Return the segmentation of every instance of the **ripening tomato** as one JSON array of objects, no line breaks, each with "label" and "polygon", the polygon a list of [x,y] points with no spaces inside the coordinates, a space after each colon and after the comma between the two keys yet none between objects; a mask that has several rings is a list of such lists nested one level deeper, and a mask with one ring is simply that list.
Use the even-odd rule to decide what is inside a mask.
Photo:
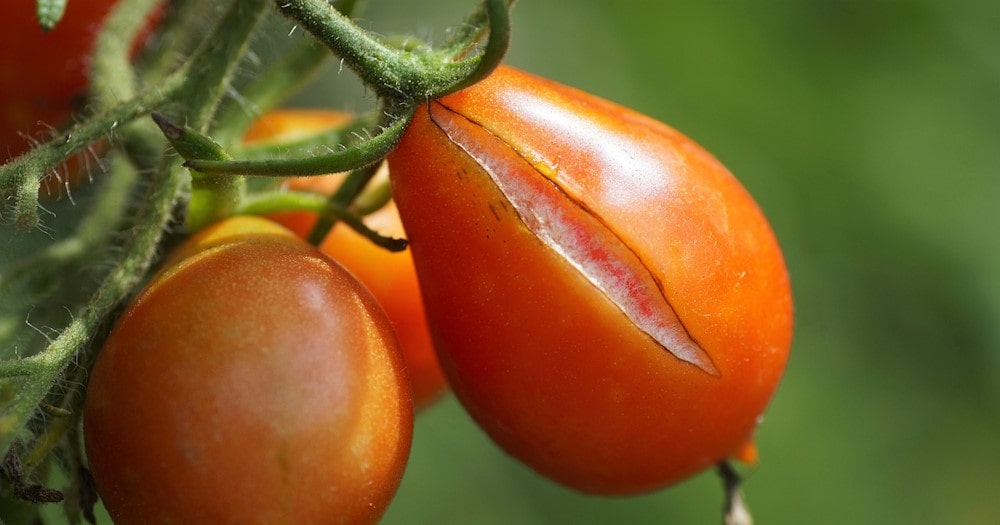
[{"label": "ripening tomato", "polygon": [[753,432],[784,370],[792,333],[791,295],[784,261],[770,226],[750,195],[717,160],[691,140],[662,123],[594,96],[502,66],[482,83],[421,107],[389,160],[393,192],[409,238],[439,359],[454,392],[481,427],[504,449],[546,476],[583,491],[612,494],[636,493],[671,484],[733,455],[749,455]]},{"label": "ripening tomato", "polygon": [[[321,251],[344,265],[370,290],[385,310],[393,325],[406,361],[414,391],[414,403],[419,408],[437,398],[447,386],[436,358],[427,325],[414,265],[409,251],[393,253],[377,246],[345,225],[336,225],[319,246]],[[285,110],[270,111],[256,121],[244,137],[247,143],[281,140],[291,140],[345,123],[351,116],[342,112],[315,110]],[[395,204],[391,203],[364,218],[366,225],[385,236],[405,237]],[[328,195],[335,191],[343,179],[343,174],[325,176],[293,178],[286,183],[289,188],[304,191],[312,191]],[[303,212],[273,214],[269,217],[303,237],[307,236],[317,221],[315,214]]]},{"label": "ripening tomato", "polygon": [[249,524],[376,523],[398,487],[409,451],[413,420],[412,400],[403,362],[388,320],[370,294],[345,269],[285,229],[259,218],[237,217],[210,227],[183,244],[128,308],[109,335],[92,372],[84,409],[85,444],[96,487],[115,523]]},{"label": "ripening tomato", "polygon": [[[446,387],[446,381],[437,360],[427,323],[414,263],[409,251],[391,252],[374,244],[353,230],[343,225],[337,225],[324,239],[320,246],[321,251],[344,265],[370,290],[382,306],[391,321],[400,343],[410,376],[413,389],[415,405],[420,408],[439,397]],[[384,207],[364,218],[366,225],[383,235],[401,238],[406,237],[395,204],[391,202]]]}]

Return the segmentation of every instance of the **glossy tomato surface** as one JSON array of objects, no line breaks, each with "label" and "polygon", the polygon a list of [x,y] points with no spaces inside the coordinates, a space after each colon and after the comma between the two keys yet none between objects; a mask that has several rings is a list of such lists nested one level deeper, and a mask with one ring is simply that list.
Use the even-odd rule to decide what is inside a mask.
[{"label": "glossy tomato surface", "polygon": [[[324,239],[320,246],[322,251],[348,268],[374,295],[390,319],[400,343],[413,387],[415,404],[419,409],[439,397],[446,388],[446,382],[434,351],[412,255],[409,251],[391,252],[376,245],[344,225],[337,225]],[[364,218],[366,225],[383,235],[399,238],[406,237],[395,203],[391,203]]]},{"label": "glossy tomato surface", "polygon": [[[413,387],[415,405],[420,408],[438,397],[445,389],[446,383],[433,349],[412,257],[409,251],[391,252],[377,246],[345,225],[336,225],[320,245],[320,250],[344,265],[371,291],[386,312],[399,339]],[[253,124],[243,140],[250,144],[268,141],[291,140],[345,123],[351,116],[342,112],[315,110],[277,110],[265,114]],[[366,225],[383,235],[401,238],[406,236],[394,203],[390,203],[364,218]],[[286,182],[287,188],[301,191],[311,191],[328,195],[333,193],[343,180],[343,174],[332,174],[326,176],[294,178]],[[307,236],[317,221],[315,214],[303,212],[273,214],[269,217],[303,237]]]},{"label": "glossy tomato surface", "polygon": [[480,84],[421,107],[389,161],[394,196],[408,233],[440,362],[456,394],[473,417],[502,448],[546,476],[583,491],[616,494],[646,491],[681,480],[732,455],[745,454],[757,423],[776,387],[788,358],[792,329],[792,303],[786,268],[773,232],[752,197],[714,157],[676,130],[627,108],[503,66]]},{"label": "glossy tomato surface", "polygon": [[413,418],[410,389],[391,326],[370,294],[343,268],[289,232],[260,218],[229,219],[202,231],[176,252],[119,319],[100,353],[90,379],[84,414],[85,446],[97,489],[115,523],[249,524],[376,523],[398,488],[410,447]]}]

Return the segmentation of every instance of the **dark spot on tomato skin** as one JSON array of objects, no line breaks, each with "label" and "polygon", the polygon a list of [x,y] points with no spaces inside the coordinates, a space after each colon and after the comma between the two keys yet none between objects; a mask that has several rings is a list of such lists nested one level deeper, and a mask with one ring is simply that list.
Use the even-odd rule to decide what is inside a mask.
[{"label": "dark spot on tomato skin", "polygon": [[500,222],[501,218],[499,214],[493,204],[494,203],[488,203],[488,207],[490,211],[498,222]]}]

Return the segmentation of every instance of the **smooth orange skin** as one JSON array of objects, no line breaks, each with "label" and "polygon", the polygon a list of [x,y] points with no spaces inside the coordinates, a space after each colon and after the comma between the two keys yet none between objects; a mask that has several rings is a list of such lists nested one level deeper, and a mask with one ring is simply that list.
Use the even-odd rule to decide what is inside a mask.
[{"label": "smooth orange skin", "polygon": [[115,523],[254,524],[290,524],[377,523],[401,481],[411,442],[413,418],[412,400],[403,362],[388,320],[368,292],[343,268],[292,234],[259,218],[237,217],[208,228],[196,238],[200,251],[184,245],[127,309],[110,334],[93,368],[84,409],[85,444],[96,487]]},{"label": "smooth orange skin", "polygon": [[[344,265],[370,290],[384,309],[393,325],[405,358],[413,387],[415,405],[419,408],[426,406],[441,395],[446,388],[446,382],[436,358],[427,323],[414,265],[409,251],[392,253],[375,245],[346,226],[340,225],[334,227],[320,245],[321,251]],[[350,115],[342,112],[315,110],[276,110],[265,114],[251,126],[244,138],[247,143],[278,140],[290,140],[346,122]],[[402,238],[406,236],[394,203],[389,204],[364,218],[366,225],[384,235]],[[343,179],[342,173],[324,176],[293,178],[286,183],[290,189],[328,194],[336,190]],[[268,217],[305,238],[317,221],[315,214],[303,212],[273,214]]]},{"label": "smooth orange skin", "polygon": [[[392,324],[400,343],[410,376],[414,394],[414,402],[418,409],[426,406],[440,396],[446,389],[446,381],[434,351],[413,259],[409,251],[391,252],[375,245],[348,227],[342,225],[334,227],[320,245],[321,251],[344,265],[369,289],[384,309]],[[366,225],[383,235],[406,238],[395,204],[391,203],[364,218]]]},{"label": "smooth orange skin", "polygon": [[[715,158],[677,131],[638,113],[550,81],[502,66],[482,83],[421,108],[389,160],[394,197],[407,230],[439,359],[454,392],[478,424],[505,450],[545,476],[585,492],[623,494],[647,491],[677,482],[734,455],[750,458],[752,434],[783,372],[791,343],[793,303],[781,251],[765,218],[748,193]],[[644,261],[689,332],[713,360],[716,376],[675,357],[640,330],[598,289],[544,241],[530,231],[480,163],[453,142],[438,125],[452,125],[473,137],[478,157],[518,177],[555,179],[566,194],[582,203]]]}]

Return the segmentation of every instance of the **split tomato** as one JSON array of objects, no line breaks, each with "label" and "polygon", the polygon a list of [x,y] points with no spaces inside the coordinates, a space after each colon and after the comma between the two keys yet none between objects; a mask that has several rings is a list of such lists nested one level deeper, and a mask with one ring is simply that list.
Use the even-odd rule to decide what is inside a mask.
[{"label": "split tomato", "polygon": [[[377,246],[344,225],[336,225],[320,244],[321,251],[344,265],[370,290],[385,310],[394,327],[405,358],[413,387],[416,407],[421,407],[438,397],[446,387],[444,378],[436,359],[427,325],[414,265],[409,251],[393,253]],[[290,140],[344,123],[351,117],[347,114],[331,111],[286,109],[269,112],[256,121],[245,136],[245,141],[250,144],[265,141]],[[363,219],[367,226],[384,235],[396,237],[406,237],[395,204],[391,202]],[[328,195],[333,193],[343,179],[343,175],[333,175],[289,179],[286,187],[301,191],[312,191]],[[272,214],[270,217],[303,237],[307,236],[317,219],[315,215],[306,212]]]},{"label": "split tomato", "polygon": [[775,235],[754,200],[721,163],[690,139],[662,123],[597,97],[503,66],[481,83],[420,107],[389,162],[393,192],[409,238],[440,362],[456,395],[476,421],[504,449],[546,476],[586,492],[617,494],[645,491],[678,481],[731,456],[744,453],[785,368],[792,334],[792,303],[787,273]]},{"label": "split tomato", "polygon": [[401,481],[412,438],[413,408],[405,367],[389,322],[369,292],[342,267],[282,227],[260,218],[236,217],[204,229],[176,250],[118,321],[99,354],[89,382],[84,411],[85,444],[96,487],[115,523],[377,523]]}]

